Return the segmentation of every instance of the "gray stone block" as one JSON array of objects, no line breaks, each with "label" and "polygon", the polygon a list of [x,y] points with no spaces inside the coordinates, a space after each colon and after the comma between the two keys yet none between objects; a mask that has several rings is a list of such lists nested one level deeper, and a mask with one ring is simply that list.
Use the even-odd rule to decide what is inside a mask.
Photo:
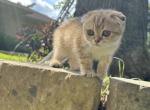
[{"label": "gray stone block", "polygon": [[[40,66],[31,64],[20,63],[4,61],[0,61],[0,110],[97,110],[99,104],[100,94],[100,84],[97,78],[89,78],[77,75],[73,73],[60,69],[56,69],[44,66]],[[69,74],[72,74],[71,78],[67,79],[64,78]]]},{"label": "gray stone block", "polygon": [[150,82],[136,80],[121,78],[117,78],[113,77],[115,78],[111,78],[110,85],[110,93],[108,99],[107,106],[107,110],[150,110]]}]

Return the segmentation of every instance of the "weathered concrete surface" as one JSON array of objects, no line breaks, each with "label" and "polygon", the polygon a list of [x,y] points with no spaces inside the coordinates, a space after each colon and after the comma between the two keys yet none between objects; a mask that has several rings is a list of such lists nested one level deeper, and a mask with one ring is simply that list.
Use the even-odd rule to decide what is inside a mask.
[{"label": "weathered concrete surface", "polygon": [[128,79],[120,78],[111,78],[110,85],[110,94],[108,98],[107,106],[107,110],[150,110],[150,82],[141,81]]},{"label": "weathered concrete surface", "polygon": [[74,75],[69,79],[65,79],[67,72],[62,70],[50,68],[48,67],[44,67],[28,64],[18,63],[12,62],[0,61],[0,110],[97,110],[99,104],[100,94],[100,85],[99,81],[95,78],[89,78],[80,76],[76,76]]}]

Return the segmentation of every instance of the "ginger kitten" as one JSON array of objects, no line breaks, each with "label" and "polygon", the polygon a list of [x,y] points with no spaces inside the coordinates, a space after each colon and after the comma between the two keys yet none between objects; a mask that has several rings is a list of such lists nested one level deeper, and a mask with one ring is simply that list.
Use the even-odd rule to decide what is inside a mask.
[{"label": "ginger kitten", "polygon": [[[62,23],[56,30],[54,34],[53,44],[53,48],[54,52],[52,58],[50,62],[50,66],[56,67],[61,66],[61,61],[65,58],[69,58],[69,62],[70,68],[71,70],[75,70],[80,69],[81,74],[84,75],[91,76],[95,75],[95,74],[101,78],[106,74],[110,64],[111,64],[113,56],[115,52],[118,48],[120,44],[124,31],[126,22],[126,18],[125,15],[120,12],[113,10],[106,10],[100,9],[102,10],[97,10],[91,11],[85,14],[83,17],[79,18],[74,18]],[[100,61],[99,62],[97,68],[96,73],[92,70],[92,66],[94,60]]]}]

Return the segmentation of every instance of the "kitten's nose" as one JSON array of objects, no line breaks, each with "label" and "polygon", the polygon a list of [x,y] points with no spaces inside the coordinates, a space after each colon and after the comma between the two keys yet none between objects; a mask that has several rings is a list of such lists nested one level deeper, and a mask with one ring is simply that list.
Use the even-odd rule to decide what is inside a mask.
[{"label": "kitten's nose", "polygon": [[102,37],[97,37],[96,39],[95,37],[95,42],[96,44],[100,42],[102,39]]}]

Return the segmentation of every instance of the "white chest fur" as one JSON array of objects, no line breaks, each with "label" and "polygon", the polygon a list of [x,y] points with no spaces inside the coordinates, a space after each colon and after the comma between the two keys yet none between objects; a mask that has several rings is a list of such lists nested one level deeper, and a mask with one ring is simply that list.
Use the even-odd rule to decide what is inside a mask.
[{"label": "white chest fur", "polygon": [[107,56],[113,56],[113,55],[117,49],[119,45],[118,43],[113,43],[109,45],[107,44],[106,44],[99,46],[92,46],[91,49],[92,58],[96,60],[100,60],[102,58],[100,57]]}]

